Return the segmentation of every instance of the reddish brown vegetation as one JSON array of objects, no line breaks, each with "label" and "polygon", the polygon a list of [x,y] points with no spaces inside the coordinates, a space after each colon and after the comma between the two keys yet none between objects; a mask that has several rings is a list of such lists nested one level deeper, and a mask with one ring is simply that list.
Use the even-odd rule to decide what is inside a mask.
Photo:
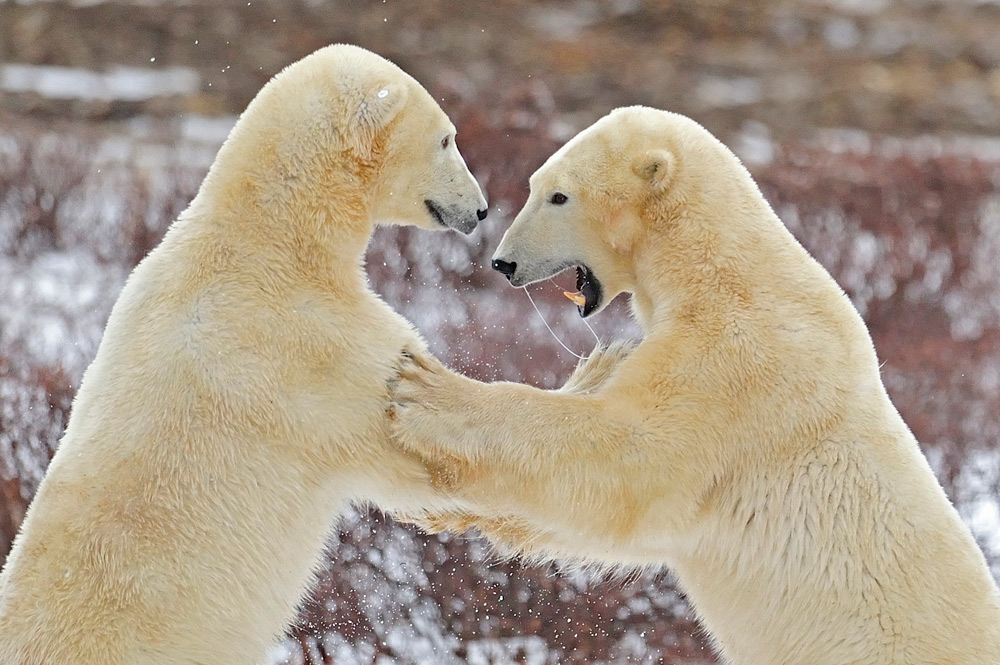
[{"label": "reddish brown vegetation", "polygon": [[[486,266],[501,233],[526,196],[527,177],[563,140],[614,106],[640,102],[685,112],[734,145],[743,142],[748,120],[758,121],[772,159],[754,163],[754,174],[786,224],[843,285],[871,327],[888,389],[957,504],[1000,566],[1000,544],[981,512],[1000,496],[1000,296],[1000,147],[987,141],[947,142],[945,131],[996,133],[1000,128],[1000,53],[996,38],[1000,10],[988,3],[873,3],[871,12],[851,13],[857,3],[710,2],[545,2],[300,3],[271,0],[233,3],[196,1],[189,3],[0,3],[0,61],[89,68],[186,66],[201,76],[201,89],[191,97],[162,96],[143,101],[58,99],[0,91],[0,177],[0,553],[5,552],[66,422],[73,391],[94,352],[104,320],[128,270],[152,247],[195,191],[207,164],[170,123],[185,113],[236,115],[272,72],[319,46],[339,40],[359,43],[392,58],[430,87],[459,125],[458,143],[490,195],[492,214],[473,238],[389,228],[377,232],[368,256],[371,281],[389,303],[417,323],[438,355],[469,376],[557,387],[577,361],[552,339],[527,299]],[[305,662],[372,663],[381,655],[403,663],[439,661],[555,663],[627,662],[706,663],[715,661],[670,580],[662,573],[606,579],[495,560],[480,540],[428,536],[364,510],[340,524],[318,585],[292,634]],[[531,290],[554,331],[579,353],[594,342],[558,288],[545,284]],[[635,335],[620,301],[593,324],[603,338]],[[815,128],[841,124],[869,132],[928,135],[917,142],[815,132]],[[116,122],[137,115],[138,125]]]},{"label": "reddish brown vegetation", "polygon": [[[998,243],[993,230],[999,165],[950,153],[936,158],[886,155],[877,142],[866,152],[840,152],[821,145],[792,142],[781,146],[772,162],[755,173],[769,197],[791,228],[845,286],[870,323],[891,393],[918,437],[929,446],[941,476],[953,494],[970,506],[984,492],[996,493],[997,473],[968,467],[971,454],[996,448],[997,376],[1000,359],[995,294],[1000,286],[994,261],[982,257]],[[636,643],[663,662],[697,662],[708,657],[698,631],[666,577],[643,575],[597,582],[491,559],[481,542],[457,538],[430,538],[373,514],[361,513],[342,525],[319,585],[293,634],[309,662],[332,662],[332,654],[352,643],[355,657],[371,663],[380,653],[404,659],[415,642],[473,660],[494,641],[529,661],[535,642],[517,642],[517,636],[541,636],[546,661],[578,663],[622,659]],[[473,168],[487,183],[492,200],[505,214],[486,223],[479,240],[401,229],[380,230],[368,255],[374,287],[421,326],[437,351],[457,368],[479,378],[524,380],[543,386],[559,385],[576,361],[539,327],[530,302],[485,267],[506,221],[524,199],[526,178],[556,144],[532,138],[552,121],[548,112],[516,96],[503,101],[495,115],[460,105],[457,115],[462,145]],[[152,205],[147,179],[125,180],[122,222],[104,229],[101,243],[94,244],[85,220],[25,206],[17,236],[41,238],[35,246],[15,240],[5,248],[14,261],[29,261],[39,252],[73,250],[128,268],[153,245],[168,221],[193,193],[194,175],[171,164],[160,175],[174,194]],[[0,428],[16,460],[32,454],[42,467],[60,432],[83,364],[46,366],[11,357],[0,364],[0,382],[18,387],[21,402],[5,396]],[[54,163],[79,174],[58,180],[61,190],[40,175],[23,173],[33,162],[31,142],[23,142],[21,168],[12,160],[0,175],[10,193],[34,185],[36,201],[52,192],[51,210],[96,186],[82,150],[65,154]],[[0,486],[0,535],[8,541],[37,479],[29,476],[29,491],[7,471]],[[575,314],[553,288],[536,296],[556,330],[580,351],[591,341],[572,324]],[[607,316],[601,331],[630,334],[620,307]],[[511,118],[533,118],[534,131],[513,128]],[[969,473],[978,473],[979,484],[962,484]],[[101,306],[109,307],[115,293],[107,293]]]}]

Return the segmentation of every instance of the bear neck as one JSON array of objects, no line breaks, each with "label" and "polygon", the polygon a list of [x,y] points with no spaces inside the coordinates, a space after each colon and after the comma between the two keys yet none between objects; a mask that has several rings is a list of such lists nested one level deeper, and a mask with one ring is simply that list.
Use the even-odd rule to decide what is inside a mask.
[{"label": "bear neck", "polygon": [[782,258],[795,242],[756,187],[737,180],[721,195],[714,191],[708,205],[699,205],[697,199],[688,197],[680,207],[667,203],[646,213],[654,218],[647,224],[649,240],[640,244],[634,259],[638,278],[632,301],[633,311],[646,333],[689,325],[704,330],[726,326],[736,311],[748,307],[759,292],[757,286],[782,271]]},{"label": "bear neck", "polygon": [[356,156],[322,149],[338,143],[318,128],[305,129],[290,140],[283,128],[240,121],[221,149],[192,206],[192,215],[207,220],[227,238],[227,242],[260,259],[280,263],[283,271],[328,276],[359,271],[374,224],[372,215],[371,194],[376,188],[379,169],[378,154],[372,160],[359,160]]}]

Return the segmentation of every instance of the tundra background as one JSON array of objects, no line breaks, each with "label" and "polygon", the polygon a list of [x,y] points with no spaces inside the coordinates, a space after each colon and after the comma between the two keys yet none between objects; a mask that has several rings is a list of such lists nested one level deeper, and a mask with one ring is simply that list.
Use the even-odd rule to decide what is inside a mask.
[{"label": "tundra background", "polygon": [[[527,177],[562,142],[616,106],[643,103],[689,114],[738,151],[786,224],[847,290],[871,328],[890,393],[1000,576],[1000,38],[1000,3],[995,0],[833,0],[738,2],[734,0],[522,2],[467,3],[461,0],[300,2],[223,0],[93,2],[0,2],[0,553],[5,553],[65,424],[73,393],[99,342],[103,324],[126,276],[192,196],[235,117],[272,74],[318,47],[337,41],[355,42],[395,61],[433,92],[458,126],[460,146],[491,200],[491,214],[472,238],[389,229],[378,231],[368,256],[374,288],[418,326],[445,362],[475,378],[520,380],[548,388],[560,385],[577,360],[552,338],[527,299],[487,267],[489,256],[527,193]],[[274,663],[715,663],[713,655],[666,571],[609,576],[501,561],[473,537],[428,537],[361,507],[333,533],[328,567]],[[594,341],[556,285],[530,289],[551,327],[578,354]],[[636,335],[621,303],[592,322],[603,338]]]}]

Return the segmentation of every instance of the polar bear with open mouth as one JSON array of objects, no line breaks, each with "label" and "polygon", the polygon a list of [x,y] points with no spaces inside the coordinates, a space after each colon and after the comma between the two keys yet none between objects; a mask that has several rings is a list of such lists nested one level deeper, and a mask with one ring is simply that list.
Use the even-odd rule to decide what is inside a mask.
[{"label": "polar bear with open mouth", "polygon": [[664,111],[635,107],[616,110],[566,144],[532,176],[530,197],[496,250],[493,265],[518,287],[576,267],[578,292],[569,294],[585,317],[596,313],[618,293],[628,292],[645,337],[635,350],[599,355],[598,380],[552,392],[512,383],[483,384],[453,374],[424,354],[405,367],[394,395],[395,434],[405,445],[424,456],[438,484],[473,508],[422,520],[437,528],[478,526],[499,544],[535,557],[559,557],[611,565],[671,567],[726,660],[738,665],[997,665],[1000,661],[1000,594],[977,545],[947,498],[881,383],[878,360],[865,325],[843,291],[783,226],[735,155],[693,120]]}]

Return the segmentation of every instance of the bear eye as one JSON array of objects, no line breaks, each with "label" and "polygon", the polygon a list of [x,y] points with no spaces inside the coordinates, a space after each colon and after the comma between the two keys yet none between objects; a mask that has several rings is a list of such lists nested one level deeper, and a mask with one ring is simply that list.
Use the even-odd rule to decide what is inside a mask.
[{"label": "bear eye", "polygon": [[556,205],[560,205],[564,204],[568,201],[568,197],[564,193],[560,192],[556,192],[552,194],[549,200],[552,204]]},{"label": "bear eye", "polygon": [[446,135],[441,141],[441,145],[442,149],[447,149],[450,144],[450,139],[451,141],[450,135]]}]

